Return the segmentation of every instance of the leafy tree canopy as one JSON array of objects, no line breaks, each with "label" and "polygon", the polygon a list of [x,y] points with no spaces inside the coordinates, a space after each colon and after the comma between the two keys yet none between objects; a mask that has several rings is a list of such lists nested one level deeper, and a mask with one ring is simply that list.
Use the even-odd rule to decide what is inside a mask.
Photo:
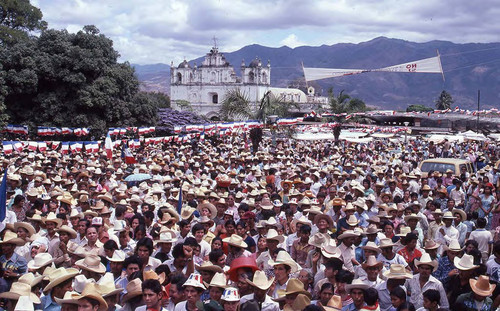
[{"label": "leafy tree canopy", "polygon": [[32,125],[68,126],[81,127],[87,126],[104,131],[107,127],[153,125],[157,122],[156,112],[158,105],[168,106],[170,102],[157,94],[139,93],[139,82],[130,64],[116,62],[120,54],[114,49],[112,40],[101,34],[95,26],[87,26],[75,34],[62,30],[44,30],[39,38],[32,37],[0,50],[0,64],[5,71],[4,84],[6,88],[5,102],[11,122]]},{"label": "leafy tree canopy", "polygon": [[429,107],[428,107],[424,105],[414,104],[416,105],[411,105],[407,107],[406,111],[409,112],[424,112],[433,111],[433,108]]},{"label": "leafy tree canopy", "polygon": [[452,94],[450,94],[444,90],[443,90],[440,95],[436,102],[436,109],[439,110],[443,110],[450,109],[454,101],[451,95]]},{"label": "leafy tree canopy", "polygon": [[10,45],[20,40],[24,40],[28,38],[30,32],[37,31],[41,31],[47,29],[47,23],[42,20],[42,12],[36,7],[30,4],[30,0],[0,0],[0,45]]},{"label": "leafy tree canopy", "polygon": [[345,113],[361,112],[370,110],[362,100],[357,98],[353,98],[348,94],[344,92],[344,90],[340,91],[336,96],[331,87],[328,92],[329,102],[331,112],[336,114]]}]

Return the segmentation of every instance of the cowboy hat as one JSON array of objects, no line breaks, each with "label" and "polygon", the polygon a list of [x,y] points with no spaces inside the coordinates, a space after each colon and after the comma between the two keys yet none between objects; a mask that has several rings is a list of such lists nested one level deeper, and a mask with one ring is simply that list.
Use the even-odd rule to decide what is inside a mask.
[{"label": "cowboy hat", "polygon": [[50,264],[54,261],[53,257],[48,253],[38,253],[32,260],[28,262],[27,267],[32,270],[36,270],[44,267]]},{"label": "cowboy hat", "polygon": [[240,296],[238,291],[239,290],[234,287],[229,287],[225,289],[221,297],[221,300],[231,302],[235,302],[240,300]]},{"label": "cowboy hat", "polygon": [[359,224],[359,220],[354,215],[350,215],[348,219],[346,221],[347,224],[352,227],[357,226]]},{"label": "cowboy hat", "polygon": [[281,234],[280,236],[275,229],[269,229],[266,236],[266,240],[276,240],[280,243],[282,243],[284,242],[284,238]]},{"label": "cowboy hat", "polygon": [[97,283],[95,287],[96,287],[97,291],[105,298],[123,292],[123,288],[116,288],[114,281],[113,273],[107,272]]},{"label": "cowboy hat", "polygon": [[464,254],[460,259],[457,255],[454,259],[454,264],[457,269],[462,270],[470,270],[480,267],[476,265],[474,265],[473,261],[474,259],[472,255]]},{"label": "cowboy hat", "polygon": [[31,292],[31,286],[25,283],[19,282],[13,282],[10,289],[11,290],[0,293],[0,298],[10,299],[14,300],[18,300],[21,296],[28,296],[32,303],[36,303],[37,304],[41,303],[39,297],[35,294]]},{"label": "cowboy hat", "polygon": [[291,311],[302,310],[312,303],[309,296],[304,294],[299,294],[295,299],[292,304],[292,305],[287,304],[284,306],[283,311]]},{"label": "cowboy hat", "polygon": [[90,283],[85,286],[85,287],[81,295],[79,294],[74,294],[70,297],[73,299],[78,300],[82,299],[89,298],[96,300],[99,302],[99,306],[98,311],[106,311],[108,307],[107,303],[97,289],[95,283]]},{"label": "cowboy hat", "polygon": [[341,297],[337,295],[333,295],[328,302],[326,306],[321,305],[325,311],[341,311],[342,309],[342,299]]},{"label": "cowboy hat", "polygon": [[79,274],[79,270],[72,268],[61,268],[63,267],[55,269],[48,275],[49,281],[49,282],[43,290],[43,292],[47,292],[53,288],[54,287],[74,277]]},{"label": "cowboy hat", "polygon": [[159,239],[154,241],[156,243],[154,244],[161,243],[173,243],[177,241],[177,237],[176,237],[174,232],[168,231],[160,233]]},{"label": "cowboy hat", "polygon": [[42,281],[43,277],[42,275],[36,275],[30,272],[29,273],[23,274],[23,275],[19,277],[18,282],[25,283],[31,286],[32,287],[36,285]]},{"label": "cowboy hat", "polygon": [[374,251],[378,253],[381,253],[381,251],[379,247],[374,242],[368,241],[365,246],[360,247],[364,250],[366,250],[366,249]]},{"label": "cowboy hat", "polygon": [[121,250],[115,250],[113,253],[112,257],[105,257],[111,262],[124,262],[126,258],[126,253]]},{"label": "cowboy hat", "polygon": [[434,240],[430,239],[428,241],[427,239],[424,245],[424,249],[427,250],[429,250],[436,249],[440,247],[440,244],[435,242]]},{"label": "cowboy hat", "polygon": [[311,297],[311,294],[306,290],[304,288],[303,284],[299,279],[295,278],[290,278],[288,281],[287,285],[285,290],[278,290],[278,294],[280,298],[272,299],[275,301],[283,301],[286,295],[293,294],[303,294],[307,296],[307,297]]},{"label": "cowboy hat", "polygon": [[428,265],[432,267],[433,267],[433,272],[437,269],[438,265],[438,264],[437,260],[432,260],[430,256],[427,252],[423,252],[423,253],[420,259],[415,259],[415,266],[418,267],[421,265]]},{"label": "cowboy hat", "polygon": [[452,214],[455,215],[457,212],[461,217],[462,221],[463,221],[467,220],[467,216],[464,210],[456,208],[452,210]]},{"label": "cowboy hat", "polygon": [[106,271],[106,267],[101,263],[100,258],[99,256],[90,254],[83,259],[76,261],[75,265],[81,268],[82,269],[97,273],[105,273]]},{"label": "cowboy hat", "polygon": [[183,220],[186,220],[191,217],[195,210],[197,209],[193,208],[192,208],[188,206],[184,206],[186,207],[182,207],[181,214],[182,215],[180,215]]},{"label": "cowboy hat", "polygon": [[491,295],[495,289],[496,288],[496,284],[490,284],[490,279],[488,276],[480,275],[478,279],[471,279],[470,278],[469,283],[473,292],[480,296],[487,297]]},{"label": "cowboy hat", "polygon": [[52,222],[56,223],[56,227],[57,227],[61,226],[62,222],[62,219],[57,218],[56,214],[54,212],[50,212],[46,217],[42,218],[42,221],[45,225],[48,222]]},{"label": "cowboy hat", "polygon": [[129,300],[135,297],[143,295],[142,294],[142,283],[141,279],[137,278],[129,282],[126,287],[126,293],[123,297],[122,299],[122,303],[123,305]]},{"label": "cowboy hat", "polygon": [[212,278],[209,284],[205,282],[203,282],[206,287],[213,287],[226,288],[227,286],[227,282],[225,274],[220,272],[216,272]]},{"label": "cowboy hat", "polygon": [[451,240],[448,246],[445,245],[444,248],[445,250],[449,250],[455,252],[459,252],[463,250],[465,248],[461,248],[459,242],[456,240]]},{"label": "cowboy hat", "polygon": [[112,204],[114,203],[112,195],[108,192],[104,193],[106,194],[100,195],[96,198],[103,201],[106,201]]},{"label": "cowboy hat", "polygon": [[453,212],[447,211],[446,211],[442,217],[443,220],[448,219],[454,220],[455,218],[452,213]]},{"label": "cowboy hat", "polygon": [[359,237],[360,235],[361,234],[354,232],[356,231],[350,230],[345,230],[344,232],[337,237],[337,239],[341,240],[341,239],[353,237]]},{"label": "cowboy hat", "polygon": [[17,233],[18,228],[22,228],[26,230],[28,232],[28,236],[31,237],[36,231],[34,227],[30,224],[26,222],[15,222],[14,224],[14,228]]},{"label": "cowboy hat", "polygon": [[254,272],[253,281],[248,280],[250,279],[245,279],[245,281],[249,284],[262,290],[268,290],[274,281],[274,277],[271,277],[269,280],[266,275],[263,271],[258,270]]},{"label": "cowboy hat", "polygon": [[385,271],[383,274],[384,277],[388,279],[409,279],[413,278],[413,275],[407,271],[403,264],[392,264],[389,270]]},{"label": "cowboy hat", "polygon": [[20,296],[13,310],[16,311],[34,311],[34,305],[29,296]]},{"label": "cowboy hat", "polygon": [[378,234],[376,233],[380,232],[380,228],[379,230],[376,225],[370,224],[371,225],[367,225],[369,226],[365,228],[363,233],[364,235],[373,234]]},{"label": "cowboy hat", "polygon": [[389,247],[393,247],[395,245],[392,241],[391,239],[387,238],[382,238],[384,239],[380,239],[379,248]]},{"label": "cowboy hat", "polygon": [[[78,300],[72,298],[73,296],[78,295],[78,292],[74,291],[67,291],[64,295],[62,299],[60,298],[54,297],[55,300],[58,305],[62,306],[62,304],[71,304],[78,305]],[[123,290],[122,288],[121,290]]]},{"label": "cowboy hat", "polygon": [[347,292],[349,292],[353,289],[358,289],[365,290],[371,287],[372,286],[359,279],[354,279],[351,284],[347,284],[345,287]]},{"label": "cowboy hat", "polygon": [[161,283],[159,284],[163,284],[165,281],[165,277],[166,279],[165,273],[163,272],[158,275],[155,271],[149,270],[145,271],[143,271],[143,279],[144,281],[150,279],[158,280]]},{"label": "cowboy hat", "polygon": [[337,246],[335,240],[331,239],[325,243],[321,248],[321,254],[326,258],[339,258],[339,260],[341,256],[341,252],[340,250]]},{"label": "cowboy hat", "polygon": [[203,271],[209,271],[218,273],[222,273],[224,271],[220,266],[216,265],[209,261],[205,261],[200,265],[195,265],[196,270],[200,272]]},{"label": "cowboy hat", "polygon": [[21,246],[25,245],[26,242],[23,239],[19,238],[18,238],[17,234],[11,231],[6,231],[2,241],[1,239],[0,241],[0,245],[5,244],[13,244],[17,246]]},{"label": "cowboy hat", "polygon": [[365,271],[368,267],[380,267],[380,269],[383,265],[383,262],[381,261],[377,261],[376,257],[372,255],[371,254],[363,264],[362,262],[362,267]]},{"label": "cowboy hat", "polygon": [[67,232],[71,239],[75,239],[77,236],[77,232],[73,229],[66,225],[62,225],[61,227],[55,230],[55,231],[60,232]]},{"label": "cowboy hat", "polygon": [[203,202],[197,206],[197,208],[201,215],[203,208],[204,208],[208,209],[210,212],[210,218],[213,219],[217,216],[217,210],[215,206],[207,201],[205,201]]},{"label": "cowboy hat", "polygon": [[246,248],[249,246],[243,241],[242,237],[236,234],[232,234],[231,236],[223,239],[223,242],[228,243],[226,244],[241,248]]},{"label": "cowboy hat", "polygon": [[325,214],[321,213],[322,214],[317,214],[314,218],[314,224],[317,225],[319,221],[323,219],[324,220],[328,223],[329,227],[330,228],[334,226],[333,221],[331,217]]},{"label": "cowboy hat", "polygon": [[291,273],[296,273],[299,269],[299,267],[297,263],[291,258],[290,254],[285,251],[280,251],[276,257],[276,260],[270,259],[269,258],[268,265],[273,266],[281,264],[289,266],[291,269]]},{"label": "cowboy hat", "polygon": [[416,214],[411,214],[404,217],[405,224],[406,222],[407,224],[409,220],[413,220],[413,219],[418,221],[422,218]]},{"label": "cowboy hat", "polygon": [[328,242],[326,236],[323,234],[319,232],[318,232],[309,238],[308,243],[310,245],[320,248],[326,243]]}]

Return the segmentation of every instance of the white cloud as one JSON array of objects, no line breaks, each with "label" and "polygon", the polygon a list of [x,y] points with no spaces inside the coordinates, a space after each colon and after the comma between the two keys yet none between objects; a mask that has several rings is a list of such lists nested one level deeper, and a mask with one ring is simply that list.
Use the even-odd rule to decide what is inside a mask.
[{"label": "white cloud", "polygon": [[294,48],[300,46],[307,45],[303,42],[299,41],[298,37],[294,34],[290,34],[284,39],[279,42],[283,45],[289,46],[287,47]]},{"label": "white cloud", "polygon": [[337,1],[325,0],[304,1],[300,0],[206,0],[202,1],[192,0],[145,1],[135,0],[32,0],[33,4],[40,7],[50,27],[75,31],[88,24],[93,24],[113,40],[122,60],[127,60],[133,63],[180,62],[184,57],[191,59],[204,55],[211,47],[213,35],[218,37],[222,51],[231,51],[253,43],[276,47],[284,44],[290,46],[332,44],[343,42],[359,43],[380,36],[385,36],[420,42],[432,40],[448,40],[460,43],[467,42],[487,42],[498,41],[500,7],[497,0],[485,0],[478,6],[474,1],[458,0],[424,0],[420,1],[380,0]]}]

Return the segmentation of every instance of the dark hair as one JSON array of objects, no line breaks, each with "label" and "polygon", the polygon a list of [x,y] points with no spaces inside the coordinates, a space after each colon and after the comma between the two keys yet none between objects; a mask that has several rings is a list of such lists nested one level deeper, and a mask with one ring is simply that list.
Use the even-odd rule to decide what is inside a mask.
[{"label": "dark hair", "polygon": [[334,292],[334,288],[335,289],[333,284],[328,282],[325,283],[321,286],[320,291],[321,292],[327,289],[331,289],[332,291],[333,292]]},{"label": "dark hair", "polygon": [[198,243],[194,237],[187,237],[184,242],[183,244],[188,246],[195,247],[200,247],[199,243]]},{"label": "dark hair", "polygon": [[310,234],[311,232],[311,227],[308,225],[302,225],[299,230],[300,233],[305,234]]},{"label": "dark hair", "polygon": [[22,201],[25,200],[24,196],[20,194],[16,195],[14,198],[14,202],[12,203],[16,205],[18,204]]},{"label": "dark hair", "polygon": [[66,280],[59,284],[54,286],[54,288],[63,288],[69,284],[72,284],[73,279],[72,278],[67,280]]},{"label": "dark hair", "polygon": [[143,224],[139,225],[135,228],[134,233],[134,240],[136,237],[138,232],[141,231],[146,237],[147,233],[145,225],[141,225]]},{"label": "dark hair", "polygon": [[378,291],[374,288],[369,288],[365,290],[364,291],[364,299],[365,303],[369,306],[371,306],[375,305],[378,300]]},{"label": "dark hair", "polygon": [[428,299],[429,301],[439,303],[441,298],[441,296],[438,290],[431,289],[427,289],[423,294],[423,297]]},{"label": "dark hair", "polygon": [[342,269],[343,263],[340,259],[336,258],[330,258],[323,264],[325,265],[325,269],[330,268],[331,268],[335,271],[343,270]]},{"label": "dark hair", "polygon": [[224,227],[228,226],[229,225],[234,225],[232,226],[236,227],[236,224],[234,220],[233,219],[229,219],[231,220],[226,221],[224,225]]},{"label": "dark hair", "polygon": [[390,296],[394,296],[402,300],[406,301],[406,293],[402,287],[398,286],[397,286],[390,292]]},{"label": "dark hair", "polygon": [[341,269],[335,276],[335,281],[338,282],[344,283],[351,284],[354,278],[354,274],[347,270]]},{"label": "dark hair", "polygon": [[465,243],[465,247],[468,247],[471,243],[477,250],[478,248],[478,242],[474,240],[467,240]]},{"label": "dark hair", "polygon": [[144,211],[143,216],[146,218],[150,219],[154,219],[154,213],[151,211],[149,210],[145,212]]},{"label": "dark hair", "polygon": [[170,280],[170,284],[172,285],[170,286],[175,285],[178,291],[182,292],[183,290],[183,289],[182,285],[186,282],[187,278],[185,275],[180,272],[175,272],[171,275]]},{"label": "dark hair", "polygon": [[115,217],[120,217],[124,215],[126,211],[126,206],[119,205],[115,207]]},{"label": "dark hair", "polygon": [[477,224],[478,228],[485,228],[485,227],[487,223],[486,219],[483,217],[479,217],[477,220]]},{"label": "dark hair", "polygon": [[172,249],[172,256],[175,258],[181,257],[185,257],[184,252],[183,245],[185,244],[181,243],[178,243],[180,244],[176,244]]},{"label": "dark hair", "polygon": [[493,248],[493,253],[495,254],[499,254],[500,256],[500,240],[499,240],[495,242],[494,241]]},{"label": "dark hair", "polygon": [[145,289],[148,289],[152,291],[156,294],[160,294],[162,291],[162,287],[160,283],[157,279],[148,279],[143,282],[142,283],[142,291],[144,292]]},{"label": "dark hair", "polygon": [[220,257],[224,255],[224,251],[223,253],[222,249],[215,249],[217,250],[212,250],[209,254],[209,261],[213,263],[217,262],[217,261]]},{"label": "dark hair", "polygon": [[191,229],[191,233],[194,235],[197,231],[201,231],[200,230],[204,232],[205,230],[204,226],[202,224],[198,223],[196,223]]},{"label": "dark hair", "polygon": [[390,221],[386,220],[387,221],[382,222],[382,228],[385,228],[385,226],[389,225],[394,228],[394,224]]},{"label": "dark hair", "polygon": [[320,311],[324,310],[324,309],[316,305],[312,304],[311,304],[307,306],[302,310],[305,311]]},{"label": "dark hair", "polygon": [[84,299],[88,301],[92,306],[92,307],[99,306],[100,306],[100,302],[96,299],[88,297],[84,297],[81,299]]},{"label": "dark hair", "polygon": [[180,229],[181,229],[189,225],[191,225],[189,224],[191,223],[186,220],[182,220],[178,222],[178,225]]},{"label": "dark hair", "polygon": [[398,307],[397,311],[401,311],[405,310],[412,311],[416,311],[416,310],[413,304],[407,301],[406,300],[403,304]]},{"label": "dark hair", "polygon": [[149,238],[147,237],[143,237],[145,238],[142,238],[137,242],[135,250],[136,250],[135,252],[136,254],[140,246],[143,246],[147,248],[149,252],[150,257],[151,255],[152,254],[154,249],[153,245],[153,241]]},{"label": "dark hair", "polygon": [[246,228],[247,227],[247,223],[243,220],[241,220],[237,223],[236,227],[241,226],[242,228]]},{"label": "dark hair", "polygon": [[418,240],[418,236],[415,233],[411,232],[412,233],[408,233],[404,239],[405,243],[406,244],[412,241],[413,240]]},{"label": "dark hair", "polygon": [[139,270],[142,270],[143,264],[141,258],[140,258],[136,255],[132,255],[124,260],[124,262],[123,266],[125,270],[130,264],[136,264],[139,266]]},{"label": "dark hair", "polygon": [[145,223],[144,218],[143,216],[139,214],[135,214],[130,220],[130,224],[132,224],[134,219],[138,219],[139,223],[139,225],[144,225]]},{"label": "dark hair", "polygon": [[119,249],[117,243],[113,240],[109,240],[105,242],[103,246],[105,248],[103,249],[110,250],[115,250]]}]

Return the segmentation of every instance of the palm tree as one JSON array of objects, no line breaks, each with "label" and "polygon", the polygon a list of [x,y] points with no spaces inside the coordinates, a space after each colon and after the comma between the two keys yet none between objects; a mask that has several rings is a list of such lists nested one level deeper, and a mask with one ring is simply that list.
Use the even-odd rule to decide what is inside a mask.
[{"label": "palm tree", "polygon": [[443,90],[440,95],[437,101],[435,106],[437,110],[443,110],[450,109],[452,104],[454,103],[454,101],[449,93],[444,90]]},{"label": "palm tree", "polygon": [[235,88],[230,90],[226,93],[219,112],[222,120],[245,120],[249,119],[252,115],[250,103],[248,96],[245,92],[242,92],[240,88]]},{"label": "palm tree", "polygon": [[292,115],[291,110],[293,108],[298,109],[298,104],[294,102],[289,102],[285,101],[283,97],[278,97],[274,95],[271,91],[267,91],[262,98],[258,110],[256,111],[255,118],[262,121],[266,121],[268,116],[275,115],[282,118],[286,117],[290,117]]}]

